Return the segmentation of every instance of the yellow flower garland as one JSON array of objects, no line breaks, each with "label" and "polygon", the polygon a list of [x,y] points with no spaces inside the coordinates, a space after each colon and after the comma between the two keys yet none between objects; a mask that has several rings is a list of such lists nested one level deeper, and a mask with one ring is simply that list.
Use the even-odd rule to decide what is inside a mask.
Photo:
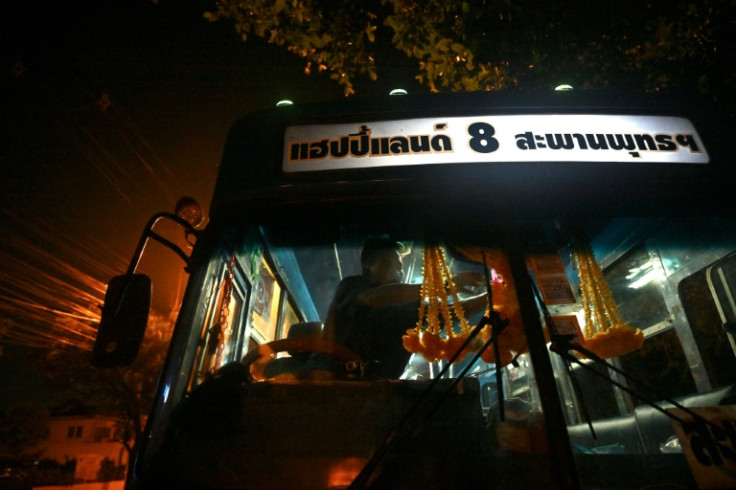
[{"label": "yellow flower garland", "polygon": [[[408,330],[402,339],[404,347],[407,351],[421,355],[430,362],[442,359],[449,359],[462,347],[472,330],[467,321],[447,264],[444,250],[439,247],[425,247],[423,254],[423,282],[420,295],[421,299],[416,327]],[[510,363],[516,354],[526,349],[526,338],[523,331],[508,261],[502,253],[496,251],[479,251],[479,249],[458,249],[470,259],[479,262],[483,261],[482,256],[474,257],[480,252],[493,264],[495,269],[500,272],[500,278],[492,283],[494,303],[494,308],[511,321],[498,338],[501,360],[496,361],[493,348],[487,348],[481,357],[485,362],[496,363],[503,366]],[[459,362],[470,352],[478,351],[491,337],[492,333],[490,326],[486,326],[454,361]],[[445,328],[446,336],[441,336],[440,316],[449,328]],[[457,332],[451,327],[453,319],[457,319],[461,330]],[[452,298],[452,311],[446,298]]]},{"label": "yellow flower garland", "polygon": [[583,310],[586,324],[584,334],[584,347],[604,359],[623,355],[639,349],[643,346],[644,338],[642,331],[631,326],[623,323],[609,288],[596,261],[591,248],[589,244],[581,244],[573,253],[573,259],[577,266],[579,273]]},{"label": "yellow flower garland", "polygon": [[[423,252],[423,281],[420,294],[421,298],[418,314],[418,320],[414,329],[410,329],[402,339],[404,346],[408,351],[421,354],[426,359],[431,362],[436,360],[449,358],[462,344],[469,334],[470,328],[467,321],[448,267],[446,261],[444,250],[439,247],[426,247]],[[451,328],[446,328],[447,336],[441,337],[440,316],[446,325],[451,326],[455,318],[459,321],[461,332],[457,333]],[[447,299],[449,295],[452,300],[452,311]]]}]

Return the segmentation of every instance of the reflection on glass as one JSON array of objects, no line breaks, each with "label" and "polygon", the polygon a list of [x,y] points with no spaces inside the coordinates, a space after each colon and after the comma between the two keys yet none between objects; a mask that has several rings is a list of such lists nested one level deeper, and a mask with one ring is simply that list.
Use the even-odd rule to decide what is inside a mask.
[{"label": "reflection on glass", "polygon": [[670,316],[663,296],[660,283],[664,278],[664,273],[658,256],[654,254],[649,254],[642,244],[631,250],[605,270],[605,276],[624,322],[642,330],[665,320]]},{"label": "reflection on glass", "polygon": [[277,331],[279,316],[278,316],[281,294],[281,288],[267,263],[263,260],[258,274],[254,291],[252,325],[260,334],[265,341],[270,341],[275,340]]}]

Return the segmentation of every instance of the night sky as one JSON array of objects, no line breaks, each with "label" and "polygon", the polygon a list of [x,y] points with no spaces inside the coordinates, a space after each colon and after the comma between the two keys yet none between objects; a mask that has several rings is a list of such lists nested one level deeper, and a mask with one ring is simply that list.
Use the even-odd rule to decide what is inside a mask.
[{"label": "night sky", "polygon": [[2,208],[26,208],[74,228],[71,232],[99,238],[125,240],[134,245],[138,229],[153,212],[171,208],[178,197],[188,193],[206,205],[209,200],[226,132],[233,121],[251,111],[272,105],[281,98],[309,101],[341,97],[341,91],[324,77],[303,75],[300,59],[257,41],[242,43],[229,22],[209,23],[201,15],[213,2],[172,0],[156,3],[146,0],[105,1],[25,2],[4,15],[3,44],[7,52],[3,55]]},{"label": "night sky", "polygon": [[[317,101],[344,97],[340,88],[325,76],[304,75],[302,60],[257,40],[242,42],[229,22],[210,23],[201,15],[215,3],[189,0],[40,1],[5,4],[0,15],[2,46],[2,86],[0,122],[0,329],[15,328],[7,319],[26,324],[25,343],[44,342],[55,320],[36,312],[42,306],[71,317],[85,311],[96,312],[106,282],[112,275],[124,273],[147,218],[159,211],[171,211],[179,196],[192,195],[207,210],[227,130],[236,119],[287,98],[297,101]],[[171,287],[180,275],[182,265],[168,250],[152,245],[140,269],[154,279],[154,305],[164,310],[172,304]],[[0,342],[0,406],[11,404],[29,389],[13,367],[24,364],[17,345]],[[44,335],[27,332],[30,325]]]}]

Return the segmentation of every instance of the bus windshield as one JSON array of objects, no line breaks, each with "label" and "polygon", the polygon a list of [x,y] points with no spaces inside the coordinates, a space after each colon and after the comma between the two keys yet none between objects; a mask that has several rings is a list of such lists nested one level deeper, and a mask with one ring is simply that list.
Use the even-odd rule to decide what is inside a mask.
[{"label": "bus windshield", "polygon": [[[353,481],[397,427],[403,436],[380,461],[380,489],[418,478],[411,469],[421,463],[426,484],[479,485],[488,479],[536,487],[552,480],[545,418],[512,268],[513,255],[523,249],[523,269],[533,281],[542,342],[550,342],[550,331],[574,337],[563,342],[576,360],[550,355],[575,456],[585,470],[591,456],[659,455],[674,478],[690,477],[680,451],[674,456],[661,449],[679,440],[670,419],[646,403],[693,396],[701,390],[719,404],[730,399],[734,353],[717,319],[719,309],[730,308],[708,283],[708,275],[716,277],[716,288],[730,290],[736,238],[732,221],[716,219],[658,219],[649,217],[568,224],[539,222],[519,227],[511,255],[509,239],[490,227],[452,235],[389,220],[325,225],[317,221],[307,241],[288,226],[236,226],[223,232],[201,283],[187,343],[186,375],[172,380],[170,396],[186,395],[176,414],[177,445],[190,437],[207,447],[190,453],[189,443],[175,446],[176,475],[204,486],[218,480],[223,464],[238,480],[260,488],[344,488]],[[632,377],[630,381],[570,347],[578,342],[596,350],[600,355]],[[371,304],[361,293],[393,287],[392,298]],[[647,472],[620,475],[620,485],[652,478]],[[446,458],[462,454],[463,465],[448,471]],[[382,284],[371,274],[374,267],[390,277]],[[367,247],[386,247],[372,260]],[[585,295],[592,287],[599,300],[591,304]],[[519,467],[502,465],[512,455]],[[411,293],[404,297],[397,287],[404,284]],[[595,478],[613,478],[609,469]],[[500,322],[491,324],[491,311]],[[623,381],[624,390],[611,381]]]}]

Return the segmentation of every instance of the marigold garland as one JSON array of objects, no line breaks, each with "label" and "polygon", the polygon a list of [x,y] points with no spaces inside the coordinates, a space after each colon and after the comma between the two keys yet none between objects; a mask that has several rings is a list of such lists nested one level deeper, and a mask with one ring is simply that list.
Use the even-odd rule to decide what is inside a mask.
[{"label": "marigold garland", "polygon": [[582,301],[585,322],[584,339],[583,346],[603,359],[620,356],[642,348],[644,340],[642,330],[623,323],[609,288],[589,244],[578,244],[572,255],[579,272]]},{"label": "marigold garland", "polygon": [[[426,247],[423,253],[423,280],[418,318],[415,328],[408,330],[402,339],[404,348],[410,352],[422,355],[429,362],[452,358],[467,340],[472,330],[465,317],[445,256],[444,250],[438,247]],[[498,363],[495,358],[494,349],[490,347],[484,351],[481,357],[484,361],[502,366],[509,364],[517,354],[526,351],[526,338],[523,331],[519,309],[508,262],[501,251],[490,251],[472,248],[458,248],[458,251],[470,259],[482,263],[485,254],[486,263],[493,266],[496,274],[491,284],[494,302],[494,310],[509,321],[509,325],[500,333],[498,341],[500,359]],[[456,358],[455,363],[461,360],[469,353],[478,351],[492,336],[491,326],[485,326],[478,335]],[[453,319],[457,319],[461,331],[457,332],[452,328],[444,328],[445,336],[441,335],[440,317],[446,325],[453,325]],[[452,298],[452,310],[446,298]]]}]

